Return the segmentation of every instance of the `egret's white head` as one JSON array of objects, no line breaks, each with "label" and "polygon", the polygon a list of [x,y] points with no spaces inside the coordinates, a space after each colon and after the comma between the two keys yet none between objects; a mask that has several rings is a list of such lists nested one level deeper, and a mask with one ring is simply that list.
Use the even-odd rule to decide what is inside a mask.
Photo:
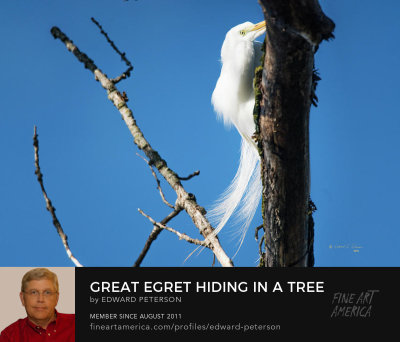
[{"label": "egret's white head", "polygon": [[229,54],[231,56],[235,54],[236,47],[241,45],[245,46],[248,44],[252,44],[255,39],[265,33],[266,29],[266,22],[264,21],[256,24],[250,22],[246,22],[238,25],[229,30],[226,35],[221,51],[221,56],[223,61]]},{"label": "egret's white head", "polygon": [[258,37],[265,33],[266,29],[266,22],[265,21],[255,24],[250,22],[246,22],[238,25],[232,28],[227,32],[225,40],[240,41],[248,41],[252,42]]},{"label": "egret's white head", "polygon": [[256,24],[254,24],[250,22],[246,22],[242,24],[238,25],[230,30],[229,32],[234,31],[232,32],[237,32],[242,39],[250,41],[254,41],[257,37],[261,36],[266,30],[266,23],[267,22],[263,21]]}]

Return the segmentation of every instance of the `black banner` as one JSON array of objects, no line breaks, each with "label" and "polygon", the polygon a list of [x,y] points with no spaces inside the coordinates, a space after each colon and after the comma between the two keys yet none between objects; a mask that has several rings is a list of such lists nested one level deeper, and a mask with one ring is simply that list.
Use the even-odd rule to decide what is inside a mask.
[{"label": "black banner", "polygon": [[138,336],[186,336],[234,336],[244,337],[263,336],[275,340],[294,335],[304,338],[316,338],[339,337],[344,340],[350,337],[360,337],[375,332],[387,332],[395,329],[397,307],[400,303],[396,279],[399,274],[399,268],[293,268],[277,269],[239,268],[233,269],[219,268],[76,268],[76,341],[109,341],[113,339],[119,342],[129,341]]}]

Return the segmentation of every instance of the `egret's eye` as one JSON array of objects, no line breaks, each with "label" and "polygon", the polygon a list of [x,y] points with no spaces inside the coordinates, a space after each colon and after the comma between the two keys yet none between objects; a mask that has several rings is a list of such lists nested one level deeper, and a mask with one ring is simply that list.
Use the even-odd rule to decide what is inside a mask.
[{"label": "egret's eye", "polygon": [[246,34],[246,31],[244,30],[240,30],[239,33],[242,37],[243,36]]}]

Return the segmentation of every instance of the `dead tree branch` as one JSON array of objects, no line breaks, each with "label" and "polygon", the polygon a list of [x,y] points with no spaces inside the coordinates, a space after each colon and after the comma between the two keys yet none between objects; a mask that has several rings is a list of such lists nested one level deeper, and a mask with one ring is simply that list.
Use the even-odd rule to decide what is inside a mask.
[{"label": "dead tree branch", "polygon": [[39,161],[39,144],[37,130],[36,126],[34,126],[34,132],[33,141],[35,160],[35,172],[38,181],[40,185],[44,198],[46,202],[46,208],[50,213],[53,220],[53,224],[56,229],[58,234],[60,237],[64,247],[68,256],[75,265],[82,268],[82,264],[76,259],[72,253],[68,243],[68,238],[63,229],[55,213],[56,210],[48,196],[44,186],[43,179],[43,175],[40,168]]},{"label": "dead tree branch", "polygon": [[179,179],[184,181],[189,180],[194,177],[199,175],[200,173],[200,171],[196,170],[198,171],[193,172],[193,173],[186,177],[179,177]]},{"label": "dead tree branch", "polygon": [[136,154],[145,161],[148,165],[152,173],[152,174],[156,181],[157,185],[157,189],[158,189],[163,202],[168,206],[173,209],[175,207],[167,201],[161,187],[161,184],[152,166],[149,162],[149,161],[139,154]]},{"label": "dead tree branch", "polygon": [[125,63],[128,67],[128,69],[122,74],[116,78],[112,79],[111,81],[116,84],[117,83],[123,79],[130,77],[131,71],[133,70],[133,66],[130,61],[126,58],[126,54],[121,52],[120,51],[114,43],[109,37],[107,33],[103,30],[102,26],[92,17],[91,19],[94,24],[100,29],[101,35],[102,33],[105,37],[107,41],[111,46],[117,53]]},{"label": "dead tree branch", "polygon": [[78,60],[89,70],[94,74],[95,78],[107,92],[108,97],[120,113],[134,139],[134,143],[145,153],[150,163],[156,167],[158,171],[175,191],[177,196],[176,206],[185,210],[192,219],[195,225],[208,243],[209,247],[213,252],[222,266],[228,267],[232,267],[233,263],[227,255],[220,244],[218,237],[215,235],[214,230],[206,218],[204,208],[198,205],[194,195],[187,192],[182,185],[178,175],[168,167],[166,161],[162,159],[158,152],[152,148],[150,144],[145,138],[142,132],[136,123],[135,119],[132,112],[127,105],[125,98],[116,87],[115,82],[107,77],[86,54],[82,53],[74,43],[57,27],[52,27],[51,33],[55,39],[60,39],[65,45],[68,50],[73,53]]},{"label": "dead tree branch", "polygon": [[[139,267],[150,248],[152,243],[153,243],[163,229],[156,225],[155,226],[154,224],[153,229],[148,238],[143,249],[138,258],[134,264],[133,267]],[[176,209],[172,212],[160,222],[162,225],[166,225],[170,220],[179,214],[182,210],[183,209]]]},{"label": "dead tree branch", "polygon": [[145,217],[154,225],[162,229],[168,230],[178,236],[178,237],[181,241],[182,239],[190,243],[200,246],[208,247],[209,243],[207,243],[204,241],[200,241],[200,240],[189,237],[187,234],[181,233],[178,231],[161,223],[157,222],[152,218],[148,215],[144,213],[141,209],[137,210]]}]

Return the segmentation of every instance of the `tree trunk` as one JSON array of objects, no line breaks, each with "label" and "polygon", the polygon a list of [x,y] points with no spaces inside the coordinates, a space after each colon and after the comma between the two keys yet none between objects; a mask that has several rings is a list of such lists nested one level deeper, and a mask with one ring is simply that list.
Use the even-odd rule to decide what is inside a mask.
[{"label": "tree trunk", "polygon": [[309,119],[310,107],[316,98],[314,92],[318,78],[314,70],[314,54],[322,40],[332,38],[334,23],[324,15],[317,0],[260,0],[267,25],[264,66],[259,75],[259,96],[255,112],[257,125],[256,137],[258,141],[262,161],[263,197],[262,211],[264,224],[264,251],[261,258],[261,265],[266,267],[313,266],[314,262],[313,251],[313,222],[312,217],[313,205],[310,199]]}]

